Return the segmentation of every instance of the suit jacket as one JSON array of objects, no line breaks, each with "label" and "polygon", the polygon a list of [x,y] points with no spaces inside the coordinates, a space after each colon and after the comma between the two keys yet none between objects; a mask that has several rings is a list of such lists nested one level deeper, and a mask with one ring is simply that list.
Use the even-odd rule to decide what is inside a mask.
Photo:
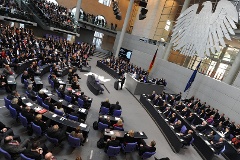
[{"label": "suit jacket", "polygon": [[111,146],[115,147],[120,146],[120,141],[118,140],[111,140],[107,142],[105,148],[106,152],[108,148],[110,146]]},{"label": "suit jacket", "polygon": [[136,141],[136,139],[135,138],[130,136],[127,134],[125,134],[124,137],[124,143],[135,143]]},{"label": "suit jacket", "polygon": [[184,141],[184,143],[189,145],[192,139],[192,134],[188,134],[186,135],[181,137]]},{"label": "suit jacket", "polygon": [[201,132],[205,130],[207,126],[205,125],[206,126],[200,125],[199,124],[196,128],[196,130],[200,131]]},{"label": "suit jacket", "polygon": [[123,108],[121,106],[116,104],[112,104],[110,108],[110,109],[113,113],[114,110],[121,110]]},{"label": "suit jacket", "polygon": [[35,118],[34,113],[34,112],[30,110],[28,113],[26,110],[23,110],[21,114],[25,117],[26,117],[26,118],[29,123],[34,121]]},{"label": "suit jacket", "polygon": [[25,146],[23,149],[20,145],[13,145],[10,143],[6,144],[3,144],[2,148],[4,148],[2,149],[6,151],[13,157],[11,158],[17,159],[18,158],[20,153],[21,153],[25,150]]},{"label": "suit jacket", "polygon": [[49,106],[49,110],[53,112],[55,109],[54,105],[50,102],[48,100],[44,100],[44,103]]},{"label": "suit jacket", "polygon": [[101,103],[101,106],[103,106],[107,108],[110,108],[110,103],[105,101]]},{"label": "suit jacket", "polygon": [[44,131],[47,129],[47,126],[45,122],[40,120],[41,121],[36,121],[35,119],[34,124],[40,126],[43,132]]},{"label": "suit jacket", "polygon": [[224,143],[222,142],[218,142],[211,145],[213,146],[213,147],[218,154],[222,149],[224,147]]},{"label": "suit jacket", "polygon": [[61,129],[60,128],[56,131],[54,131],[52,127],[50,128],[48,128],[47,131],[47,135],[52,138],[57,138],[55,139],[61,140],[65,137],[65,133],[64,133],[60,131]]},{"label": "suit jacket", "polygon": [[18,113],[22,111],[21,107],[17,104],[11,104],[11,105],[15,110],[16,108],[16,110]]},{"label": "suit jacket", "polygon": [[43,156],[36,151],[32,151],[31,149],[25,149],[27,150],[23,151],[23,153],[26,157],[37,160],[42,160]]}]

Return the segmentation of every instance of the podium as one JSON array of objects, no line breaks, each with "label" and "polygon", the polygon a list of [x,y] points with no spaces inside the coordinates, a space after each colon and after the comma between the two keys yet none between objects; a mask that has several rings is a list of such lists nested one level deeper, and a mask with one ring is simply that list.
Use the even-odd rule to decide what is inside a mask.
[{"label": "podium", "polygon": [[119,84],[120,82],[117,78],[114,83],[114,87],[117,91],[119,88]]}]

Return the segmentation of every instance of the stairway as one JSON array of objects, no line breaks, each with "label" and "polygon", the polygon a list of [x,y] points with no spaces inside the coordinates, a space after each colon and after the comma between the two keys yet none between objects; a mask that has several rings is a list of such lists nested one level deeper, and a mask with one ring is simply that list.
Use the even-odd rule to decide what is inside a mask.
[{"label": "stairway", "polygon": [[93,56],[103,59],[105,59],[111,56],[110,55],[109,53],[105,53],[97,51],[95,51],[93,55]]}]

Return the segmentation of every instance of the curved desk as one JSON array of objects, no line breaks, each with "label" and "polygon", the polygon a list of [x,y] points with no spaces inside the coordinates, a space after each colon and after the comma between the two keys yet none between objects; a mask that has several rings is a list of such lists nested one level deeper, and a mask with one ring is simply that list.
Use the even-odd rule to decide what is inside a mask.
[{"label": "curved desk", "polygon": [[144,93],[145,94],[152,94],[153,90],[154,91],[158,94],[161,94],[164,89],[164,86],[163,85],[159,85],[148,83],[139,82],[139,81],[133,78],[132,77],[130,74],[126,74],[126,78],[125,87],[134,95],[139,95]]}]

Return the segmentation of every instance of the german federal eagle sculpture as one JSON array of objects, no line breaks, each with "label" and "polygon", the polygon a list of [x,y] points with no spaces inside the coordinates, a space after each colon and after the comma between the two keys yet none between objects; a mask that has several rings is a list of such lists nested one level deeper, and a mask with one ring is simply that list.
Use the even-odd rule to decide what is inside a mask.
[{"label": "german federal eagle sculpture", "polygon": [[196,55],[202,58],[206,56],[210,56],[210,53],[215,54],[220,51],[220,46],[225,47],[225,43],[224,38],[231,40],[230,34],[235,35],[234,30],[232,29],[237,29],[236,25],[234,24],[238,22],[238,13],[236,8],[230,1],[226,0],[220,0],[217,5],[214,13],[212,9],[212,4],[209,0],[203,3],[203,7],[197,15],[198,3],[193,5],[187,9],[182,13],[180,15],[177,19],[176,24],[173,30],[172,38],[171,39],[171,44],[172,42],[175,50],[180,50],[180,53],[188,56],[192,56]]}]

